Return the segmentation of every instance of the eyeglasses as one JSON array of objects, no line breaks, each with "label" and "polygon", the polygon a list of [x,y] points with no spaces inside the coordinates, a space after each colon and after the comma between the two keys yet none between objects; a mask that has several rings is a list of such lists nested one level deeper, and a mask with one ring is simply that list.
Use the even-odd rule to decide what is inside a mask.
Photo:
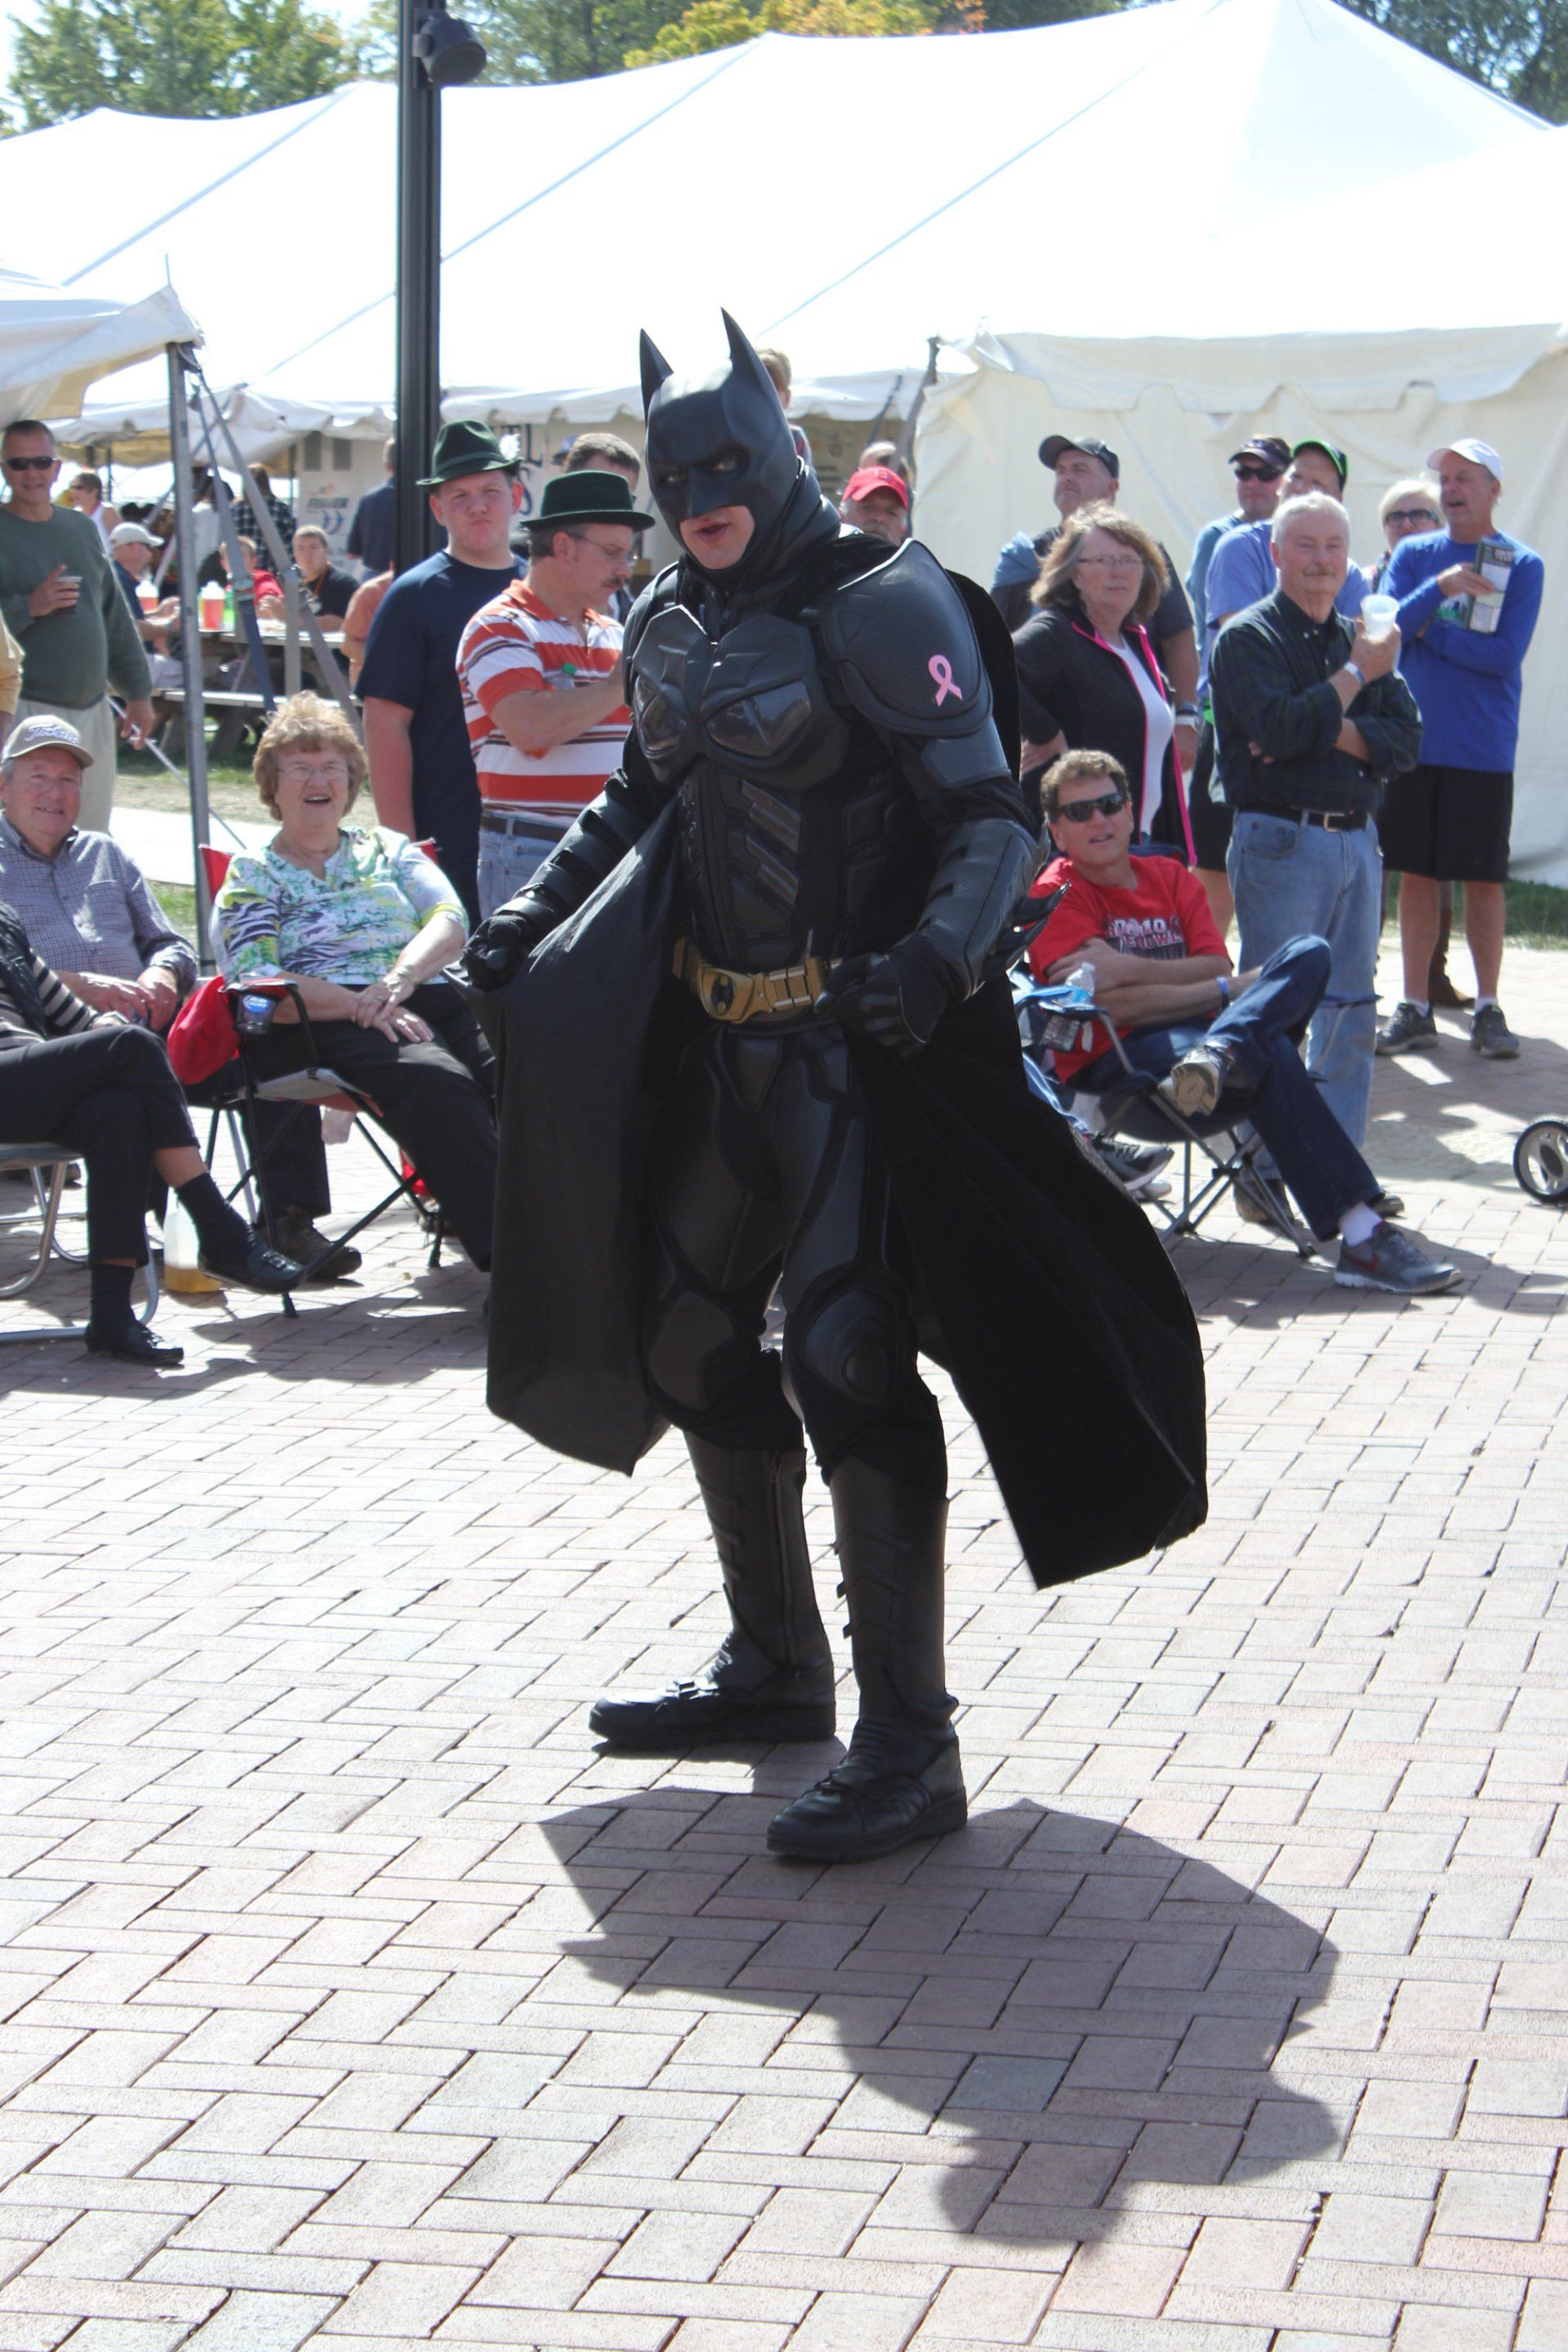
[{"label": "eyeglasses", "polygon": [[0,460],[7,471],[26,472],[30,471],[46,471],[58,464],[58,458],[51,455],[16,457],[7,457]]},{"label": "eyeglasses", "polygon": [[1102,568],[1108,571],[1123,572],[1141,572],[1143,567],[1143,559],[1134,551],[1111,555],[1086,555],[1079,559],[1079,569]]},{"label": "eyeglasses", "polygon": [[309,764],[302,761],[280,761],[278,772],[280,779],[294,782],[308,783],[319,781],[328,782],[346,781],[349,772],[346,761],[340,759],[329,759],[318,764]]},{"label": "eyeglasses", "polygon": [[1127,795],[1120,792],[1113,792],[1093,799],[1058,804],[1052,818],[1052,823],[1064,821],[1075,824],[1086,824],[1097,815],[1111,816],[1128,805]]},{"label": "eyeglasses", "polygon": [[1436,528],[1439,527],[1439,519],[1430,509],[1423,507],[1391,509],[1384,519],[1385,524],[1400,524],[1414,527],[1424,524]]},{"label": "eyeglasses", "polygon": [[1268,483],[1279,479],[1282,469],[1274,469],[1259,466],[1243,465],[1234,467],[1235,478],[1238,481],[1262,482]]}]

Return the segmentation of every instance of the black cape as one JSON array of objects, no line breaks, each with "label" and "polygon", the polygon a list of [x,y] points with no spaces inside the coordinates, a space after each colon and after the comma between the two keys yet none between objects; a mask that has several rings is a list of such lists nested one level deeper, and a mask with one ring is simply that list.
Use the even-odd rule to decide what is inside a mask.
[{"label": "black cape", "polygon": [[[1086,1159],[1067,1123],[1026,1089],[1007,989],[998,982],[946,1016],[927,1051],[907,1062],[853,1040],[870,1118],[889,1170],[904,1256],[927,1351],[946,1366],[977,1425],[1032,1575],[1044,1586],[1137,1558],[1199,1526],[1206,1513],[1204,1370],[1198,1332],[1183,1288],[1145,1215]],[[493,1263],[488,1400],[493,1412],[558,1452],[628,1474],[667,1425],[643,1379],[643,1189],[648,1136],[678,1045],[703,1017],[670,974],[678,902],[678,849],[673,803],[581,909],[544,940],[521,975],[483,1007],[501,1066],[500,1178]]]}]

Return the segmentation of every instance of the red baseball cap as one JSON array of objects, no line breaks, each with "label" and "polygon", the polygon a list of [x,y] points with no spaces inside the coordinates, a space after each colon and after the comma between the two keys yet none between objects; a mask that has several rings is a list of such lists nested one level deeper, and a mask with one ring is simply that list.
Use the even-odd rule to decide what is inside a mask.
[{"label": "red baseball cap", "polygon": [[853,474],[846,484],[843,499],[847,502],[861,500],[876,489],[887,490],[895,493],[907,512],[910,501],[908,487],[899,474],[888,467],[871,466],[861,469]]}]

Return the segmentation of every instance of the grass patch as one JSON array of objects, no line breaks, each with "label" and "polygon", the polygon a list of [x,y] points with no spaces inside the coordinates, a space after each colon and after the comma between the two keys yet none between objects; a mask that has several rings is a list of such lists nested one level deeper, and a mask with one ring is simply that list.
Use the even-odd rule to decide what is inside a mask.
[{"label": "grass patch", "polygon": [[[184,814],[189,810],[189,792],[184,777],[172,774],[150,752],[121,749],[118,761],[116,800],[124,806]],[[209,808],[227,819],[266,820],[266,816],[249,767],[228,762],[211,764],[208,776]]]},{"label": "grass patch", "polygon": [[[1559,950],[1568,948],[1568,889],[1536,882],[1511,879],[1505,885],[1506,938],[1526,947]],[[1400,877],[1391,874],[1387,878],[1384,933],[1397,933]],[[1452,936],[1456,948],[1463,949],[1463,884],[1457,885]]]}]

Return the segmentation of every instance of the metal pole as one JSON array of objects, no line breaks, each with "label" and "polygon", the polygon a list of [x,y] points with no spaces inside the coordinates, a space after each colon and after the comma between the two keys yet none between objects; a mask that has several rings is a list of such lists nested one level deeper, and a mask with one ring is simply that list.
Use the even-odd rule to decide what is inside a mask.
[{"label": "metal pole", "polygon": [[197,957],[204,974],[215,969],[210,937],[211,899],[201,852],[210,834],[202,666],[197,595],[197,561],[192,506],[193,485],[185,375],[195,362],[189,346],[167,345],[170,422],[178,574],[178,594],[195,884],[197,912]]},{"label": "metal pole", "polygon": [[439,419],[439,300],[440,96],[416,54],[415,40],[421,18],[429,11],[429,0],[398,0],[398,125],[395,519],[395,567],[400,573],[435,551],[436,525],[417,478],[427,470]]}]

